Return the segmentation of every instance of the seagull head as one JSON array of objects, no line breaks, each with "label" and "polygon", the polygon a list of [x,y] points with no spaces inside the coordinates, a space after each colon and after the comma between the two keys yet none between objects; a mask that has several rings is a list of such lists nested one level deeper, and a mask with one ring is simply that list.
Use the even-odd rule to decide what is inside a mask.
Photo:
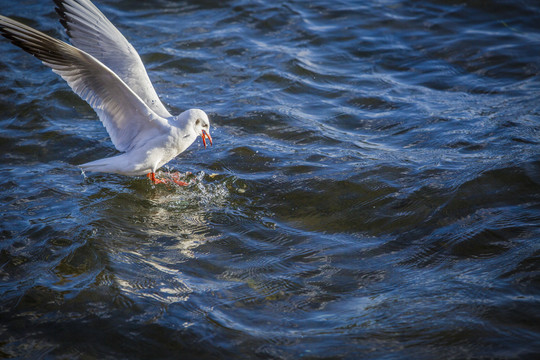
[{"label": "seagull head", "polygon": [[207,139],[212,146],[212,138],[210,134],[210,123],[209,119],[207,115],[204,111],[197,109],[191,109],[187,111],[189,114],[189,118],[188,123],[192,125],[194,131],[197,136],[200,135],[202,139],[205,149],[207,145],[206,141]]}]

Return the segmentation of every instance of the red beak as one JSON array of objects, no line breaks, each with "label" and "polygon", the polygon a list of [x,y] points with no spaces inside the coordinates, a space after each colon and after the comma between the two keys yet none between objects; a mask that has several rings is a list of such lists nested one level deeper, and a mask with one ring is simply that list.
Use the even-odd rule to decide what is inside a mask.
[{"label": "red beak", "polygon": [[212,139],[209,133],[208,133],[204,130],[202,130],[202,134],[201,135],[203,143],[203,144],[206,150],[206,138],[208,138],[210,145],[214,145],[212,143]]}]

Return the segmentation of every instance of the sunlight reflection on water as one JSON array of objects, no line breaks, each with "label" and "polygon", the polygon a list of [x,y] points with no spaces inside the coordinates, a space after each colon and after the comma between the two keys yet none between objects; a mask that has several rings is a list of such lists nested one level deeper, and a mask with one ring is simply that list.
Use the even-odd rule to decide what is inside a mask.
[{"label": "sunlight reflection on water", "polygon": [[[287,3],[148,1],[95,1],[139,51],[159,94],[174,114],[191,107],[206,109],[212,122],[214,147],[205,150],[199,142],[162,169],[162,177],[180,176],[189,186],[150,184],[147,178],[88,173],[82,176],[76,164],[117,154],[95,113],[54,74],[5,40],[0,42],[4,55],[0,64],[0,198],[0,357],[30,357],[187,358],[430,358],[440,353],[450,358],[526,358],[538,353],[538,258],[540,173],[537,39],[538,4],[525,1],[468,2],[402,1],[364,3],[319,1]],[[1,12],[65,40],[50,2],[28,1],[6,5]]]}]

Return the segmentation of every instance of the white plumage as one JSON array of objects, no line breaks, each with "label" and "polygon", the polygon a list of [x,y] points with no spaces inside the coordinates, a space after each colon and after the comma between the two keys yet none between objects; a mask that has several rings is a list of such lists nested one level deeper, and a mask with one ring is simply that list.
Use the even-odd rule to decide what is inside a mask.
[{"label": "white plumage", "polygon": [[200,134],[206,148],[206,138],[211,142],[209,118],[203,110],[191,109],[173,117],[158,98],[138,53],[112,23],[88,0],[54,0],[63,25],[71,39],[73,46],[52,37],[12,19],[0,15],[0,32],[13,43],[39,59],[67,82],[71,88],[95,110],[108,132],[115,147],[125,154],[93,161],[79,166],[84,170],[115,173],[126,175],[140,175],[147,174],[155,182],[162,182],[155,178],[155,171],[189,147]]}]

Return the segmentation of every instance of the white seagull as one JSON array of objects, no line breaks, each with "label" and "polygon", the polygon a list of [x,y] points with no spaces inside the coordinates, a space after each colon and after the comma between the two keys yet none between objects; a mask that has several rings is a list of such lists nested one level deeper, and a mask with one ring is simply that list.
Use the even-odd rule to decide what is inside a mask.
[{"label": "white seagull", "polygon": [[[138,53],[119,31],[90,0],[54,0],[59,15],[73,46],[45,34],[10,18],[0,15],[0,33],[14,44],[39,59],[65,80],[71,88],[95,110],[106,129],[114,145],[123,154],[78,165],[84,170],[114,173],[132,176],[147,174],[154,183],[166,182],[155,177],[155,171],[187,149],[200,134],[205,148],[207,138],[212,145],[209,118],[203,110],[191,109],[173,117],[159,100]],[[180,186],[186,183],[174,179]]]}]

